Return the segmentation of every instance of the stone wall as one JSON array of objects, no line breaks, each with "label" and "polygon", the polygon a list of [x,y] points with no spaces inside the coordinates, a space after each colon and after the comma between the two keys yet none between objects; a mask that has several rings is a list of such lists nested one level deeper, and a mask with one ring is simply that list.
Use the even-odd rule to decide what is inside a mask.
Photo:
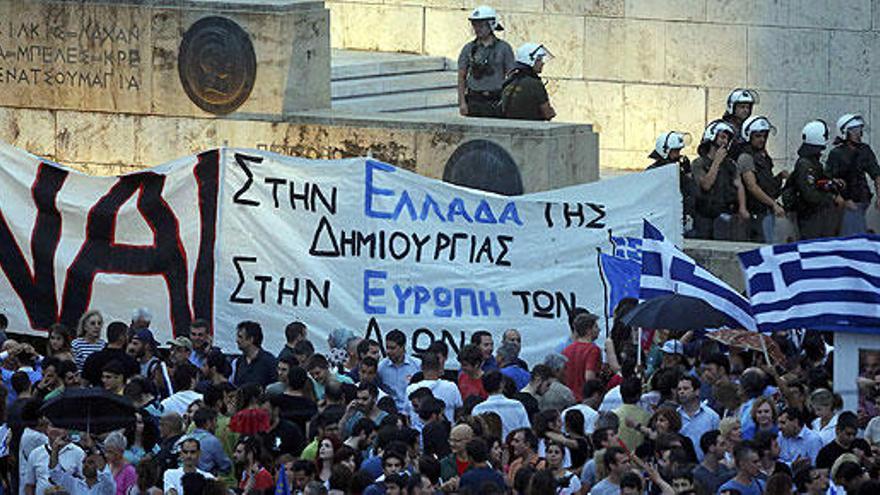
[{"label": "stone wall", "polygon": [[254,148],[300,157],[327,159],[368,156],[441,180],[450,157],[461,145],[474,140],[488,140],[508,153],[519,172],[524,192],[534,192],[598,180],[598,138],[588,125],[454,118],[442,119],[396,116],[385,114],[355,115],[329,111],[313,111],[290,114],[285,120],[259,119],[224,119],[121,114],[60,110],[14,109],[0,107],[0,139],[32,152],[94,175],[117,175],[160,164],[184,155],[222,146]]},{"label": "stone wall", "polygon": [[[527,40],[545,43],[556,57],[544,68],[552,99],[561,121],[590,122],[600,135],[600,166],[614,168],[642,168],[650,161],[646,157],[658,134],[671,128],[699,136],[706,122],[722,115],[727,93],[735,87],[757,88],[762,100],[756,111],[768,115],[780,132],[770,140],[770,151],[781,165],[792,166],[802,126],[813,117],[834,123],[843,112],[862,112],[871,122],[880,118],[880,0],[486,0],[499,11],[506,30],[502,36],[515,46]],[[329,0],[333,47],[422,53],[457,58],[460,46],[472,36],[466,15],[478,2],[471,0]],[[870,140],[880,144],[880,125],[870,128]]]}]

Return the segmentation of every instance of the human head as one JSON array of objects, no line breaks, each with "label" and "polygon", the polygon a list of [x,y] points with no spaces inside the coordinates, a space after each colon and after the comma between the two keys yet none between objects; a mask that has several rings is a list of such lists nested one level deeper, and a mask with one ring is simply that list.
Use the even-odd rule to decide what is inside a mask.
[{"label": "human head", "polygon": [[388,476],[399,473],[405,469],[406,465],[406,455],[405,450],[403,451],[397,448],[386,448],[382,455],[382,463],[383,471],[387,477]]},{"label": "human head", "polygon": [[660,433],[678,432],[681,428],[682,424],[680,415],[673,409],[669,407],[664,407],[660,406],[654,413],[649,421],[649,427]]},{"label": "human head", "polygon": [[770,134],[775,134],[776,129],[765,116],[753,116],[747,118],[744,122],[741,131],[742,138],[752,146],[756,150],[761,150],[765,149],[768,138]]},{"label": "human head", "polygon": [[149,328],[152,320],[152,315],[149,309],[144,307],[142,307],[134,310],[132,314],[131,321],[131,328],[136,331],[136,330],[145,329]]},{"label": "human head", "polygon": [[400,362],[404,359],[406,350],[406,336],[402,331],[394,329],[386,335],[385,342],[386,352],[389,358],[393,362]]},{"label": "human head", "polygon": [[753,109],[753,105],[759,102],[758,94],[753,90],[741,88],[736,88],[729,93],[726,104],[726,116],[734,117],[740,122],[744,122],[751,114]]},{"label": "human head", "polygon": [[468,424],[458,424],[451,429],[449,437],[449,443],[451,451],[460,457],[464,457],[467,443],[473,438],[473,430]]},{"label": "human head", "polygon": [[329,363],[326,357],[321,354],[313,354],[305,364],[305,368],[314,380],[320,384],[325,385],[329,382],[330,378]]},{"label": "human head", "polygon": [[103,327],[103,318],[100,311],[96,310],[90,310],[83,314],[79,321],[77,328],[77,336],[92,339],[96,339],[100,338],[101,331]]},{"label": "human head", "polygon": [[778,414],[778,426],[780,431],[785,437],[792,438],[796,437],[799,434],[803,427],[803,419],[798,411],[792,408],[785,408]]},{"label": "human head", "polygon": [[755,449],[747,442],[739,444],[734,450],[734,461],[738,472],[743,474],[750,479],[755,477],[759,472],[759,456]]},{"label": "human head", "polygon": [[[673,131],[661,133],[656,139],[654,152],[651,157],[660,158],[666,160],[676,160],[680,158],[682,149],[688,145],[690,140],[690,134]],[[615,315],[615,320],[619,317]]]},{"label": "human head", "polygon": [[827,389],[817,389],[811,393],[809,400],[809,404],[815,414],[820,417],[826,418],[830,418],[834,413],[836,402],[834,393]]},{"label": "human head", "polygon": [[114,431],[107,435],[103,442],[104,451],[108,462],[115,462],[123,458],[123,455],[127,447],[127,442],[125,437],[120,431]]},{"label": "human head", "polygon": [[127,343],[128,337],[128,326],[124,323],[120,321],[113,321],[107,327],[107,337],[108,345],[112,345],[113,347],[124,348]]},{"label": "human head", "polygon": [[462,371],[472,374],[480,369],[484,360],[482,352],[475,344],[468,344],[463,346],[458,357]]},{"label": "human head", "polygon": [[642,391],[642,384],[640,379],[636,377],[631,377],[623,380],[623,381],[620,385],[620,392],[622,400],[624,404],[637,404],[640,398]]},{"label": "human head", "polygon": [[727,356],[721,353],[714,353],[702,362],[702,376],[705,381],[710,384],[714,384],[726,376],[730,373],[730,362]]},{"label": "human head", "polygon": [[705,150],[706,146],[715,149],[722,148],[726,148],[733,138],[735,134],[734,128],[727,123],[721,120],[716,120],[709,123],[706,127],[704,131],[701,143],[700,148]]},{"label": "human head", "polygon": [[167,342],[170,347],[169,356],[171,363],[178,366],[189,362],[189,357],[193,349],[193,345],[189,337],[179,336]]},{"label": "human head", "polygon": [[715,459],[719,459],[723,457],[725,448],[724,447],[725,440],[719,430],[711,430],[702,434],[700,438],[700,447],[704,454],[705,455],[712,455]]},{"label": "human head", "polygon": [[190,323],[189,337],[195,350],[202,352],[206,351],[210,347],[211,341],[210,323],[204,319],[195,319]]},{"label": "human head", "polygon": [[496,360],[499,366],[502,367],[515,363],[518,359],[519,347],[511,342],[500,345],[496,353]]},{"label": "human head", "polygon": [[554,441],[547,441],[545,448],[545,455],[548,468],[553,469],[558,469],[562,467],[565,456],[565,448],[561,443]]},{"label": "human head", "polygon": [[308,484],[314,480],[315,474],[315,463],[302,459],[296,459],[292,465],[292,491],[297,490],[303,490]]},{"label": "human head", "polygon": [[371,357],[377,361],[381,359],[381,347],[379,343],[372,339],[363,339],[358,343],[357,350],[358,357],[361,361],[367,357]]},{"label": "human head", "polygon": [[855,413],[848,411],[843,411],[838,416],[837,424],[835,429],[836,437],[836,441],[842,446],[848,449],[855,439],[858,431],[858,419]]},{"label": "human head", "polygon": [[484,360],[488,360],[493,356],[494,348],[494,341],[491,333],[485,330],[476,330],[471,336],[470,343],[477,346],[481,353]]},{"label": "human head", "polygon": [[598,320],[597,316],[589,312],[585,312],[577,315],[572,322],[572,335],[574,339],[583,339],[594,340],[598,334],[598,328],[597,324]]},{"label": "human head", "polygon": [[829,485],[828,470],[807,465],[794,472],[794,483],[797,488],[797,493],[816,495],[826,493]]},{"label": "human head", "polygon": [[378,374],[378,363],[376,359],[369,356],[362,358],[358,366],[360,382],[376,384],[378,382],[377,378]]},{"label": "human head", "polygon": [[549,50],[542,44],[532,42],[528,42],[519,46],[516,51],[515,56],[516,62],[525,66],[530,67],[537,73],[542,72],[543,67],[546,62],[553,58]]},{"label": "human head", "polygon": [[756,399],[753,404],[751,411],[752,419],[757,426],[761,428],[770,428],[776,420],[777,413],[774,400],[767,396],[763,396]]},{"label": "human head", "polygon": [[486,441],[483,438],[477,437],[469,441],[466,446],[466,452],[469,460],[474,464],[478,465],[487,462],[489,458],[489,447]]},{"label": "human head", "polygon": [[262,329],[259,323],[252,321],[243,321],[238,324],[236,331],[237,333],[237,344],[239,349],[243,352],[252,352],[252,350],[260,348],[262,343],[263,338]]},{"label": "human head", "polygon": [[306,338],[307,332],[307,326],[303,323],[299,321],[295,321],[288,324],[285,328],[285,337],[287,345],[291,347],[295,346],[300,341]]},{"label": "human head", "polygon": [[492,395],[501,393],[502,381],[502,374],[495,369],[484,374],[481,378],[483,387],[487,394]]},{"label": "human head", "polygon": [[484,38],[493,35],[493,31],[504,29],[498,21],[496,10],[491,7],[482,5],[472,10],[468,17],[475,34],[478,38]]},{"label": "human head", "polygon": [[49,346],[50,351],[46,354],[53,355],[59,352],[69,352],[71,349],[71,344],[72,338],[70,331],[66,325],[59,323],[55,323],[49,327],[50,334],[48,346]]},{"label": "human head", "polygon": [[184,467],[192,469],[197,467],[200,455],[200,441],[191,437],[186,439],[181,443],[180,452],[180,457]]},{"label": "human head", "polygon": [[838,119],[837,126],[840,136],[843,140],[847,140],[854,143],[860,143],[862,140],[865,124],[865,120],[863,116],[859,114],[845,114]]},{"label": "human head", "polygon": [[520,333],[517,329],[511,328],[503,332],[502,339],[502,343],[512,343],[518,347],[518,351],[521,350],[522,341],[522,337]]},{"label": "human head", "polygon": [[719,424],[719,431],[731,445],[737,445],[742,441],[741,432],[741,427],[740,420],[735,417],[728,417],[721,420]]},{"label": "human head", "polygon": [[607,448],[606,449],[603,458],[604,463],[610,474],[613,474],[618,480],[626,472],[630,469],[631,465],[629,456],[623,448],[616,446],[612,446]]},{"label": "human head", "polygon": [[356,396],[356,401],[355,403],[358,410],[365,414],[370,414],[375,407],[378,396],[378,389],[374,384],[367,382],[363,382],[358,385]]},{"label": "human head", "polygon": [[158,345],[158,343],[149,329],[140,329],[133,334],[130,347],[134,348],[134,357],[140,359],[146,356],[152,357],[153,356]]},{"label": "human head", "polygon": [[620,480],[620,491],[621,495],[642,495],[644,491],[644,484],[641,476],[634,472],[630,471],[624,473]]},{"label": "human head", "polygon": [[114,393],[121,393],[125,383],[123,364],[116,360],[112,360],[103,366],[101,379],[102,385],[104,389]]},{"label": "human head", "polygon": [[677,395],[680,404],[691,404],[695,401],[699,402],[700,396],[700,381],[695,376],[689,375],[684,375],[679,380],[677,388]]},{"label": "human head", "polygon": [[209,407],[200,407],[193,415],[193,422],[196,428],[202,429],[211,432],[213,432],[216,426],[217,412]]}]

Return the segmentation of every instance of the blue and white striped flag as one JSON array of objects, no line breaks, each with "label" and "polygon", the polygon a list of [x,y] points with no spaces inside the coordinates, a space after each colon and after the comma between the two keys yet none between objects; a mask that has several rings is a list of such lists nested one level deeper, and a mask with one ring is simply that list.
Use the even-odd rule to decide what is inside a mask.
[{"label": "blue and white striped flag", "polygon": [[748,330],[756,331],[756,322],[752,315],[749,301],[717,277],[703,268],[697,265],[695,261],[666,239],[658,229],[645,220],[642,247],[642,270],[640,282],[640,298],[645,300],[664,295],[679,294],[702,299],[716,309],[724,313]]},{"label": "blue and white striped flag", "polygon": [[819,239],[783,245],[765,247],[739,254],[754,314],[760,329],[766,331],[806,328],[823,330],[880,333],[880,235],[860,235],[846,238]]}]

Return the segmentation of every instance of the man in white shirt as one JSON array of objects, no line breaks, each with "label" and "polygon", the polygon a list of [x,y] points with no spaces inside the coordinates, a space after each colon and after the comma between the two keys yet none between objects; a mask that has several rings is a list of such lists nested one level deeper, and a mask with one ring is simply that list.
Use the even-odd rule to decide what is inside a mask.
[{"label": "man in white shirt", "polygon": [[25,487],[37,495],[44,495],[53,485],[50,480],[50,457],[54,454],[58,460],[57,464],[60,469],[75,476],[81,474],[82,463],[85,458],[85,452],[80,448],[66,439],[66,430],[49,426],[46,432],[50,443],[45,444],[30,452],[25,465],[23,466]]},{"label": "man in white shirt", "polygon": [[486,400],[474,407],[471,415],[476,416],[480,414],[491,412],[498,414],[502,423],[502,438],[507,438],[508,433],[519,428],[531,428],[531,424],[523,404],[515,400],[509,399],[502,395],[502,380],[503,376],[497,369],[484,374],[481,379],[484,389],[489,396]]},{"label": "man in white shirt", "polygon": [[18,484],[19,495],[27,495],[26,486],[29,484],[34,485],[35,483],[31,474],[29,459],[32,454],[43,447],[48,445],[49,441],[48,437],[45,433],[48,427],[48,421],[44,418],[40,418],[34,428],[26,427],[23,431],[19,444],[18,456],[19,486]]},{"label": "man in white shirt", "polygon": [[202,394],[198,393],[193,390],[196,381],[195,368],[187,363],[184,365],[180,365],[175,368],[172,378],[172,385],[175,393],[161,402],[164,413],[174,412],[182,416],[186,413],[190,405],[197,400],[203,400]]},{"label": "man in white shirt", "polygon": [[[443,365],[437,355],[429,352],[422,355],[421,364],[421,368],[424,378],[420,381],[409,385],[406,389],[406,396],[408,397],[415,391],[422,388],[426,388],[430,390],[435,398],[443,401],[445,405],[445,415],[449,422],[454,424],[455,420],[454,418],[455,410],[463,406],[463,402],[457,384],[442,378],[444,372]],[[416,414],[416,411],[410,411],[411,414]]]},{"label": "man in white shirt", "polygon": [[199,441],[193,438],[188,438],[182,442],[180,449],[180,456],[182,463],[181,468],[167,470],[164,475],[163,480],[163,488],[165,495],[183,495],[182,479],[185,474],[192,473],[197,473],[203,476],[207,479],[214,479],[214,476],[207,472],[202,471],[197,468],[201,451]]},{"label": "man in white shirt", "polygon": [[57,454],[53,451],[50,460],[50,478],[53,483],[71,495],[116,495],[116,483],[112,474],[103,457],[97,454],[88,456],[83,462],[82,469],[83,478],[75,477],[61,468]]}]

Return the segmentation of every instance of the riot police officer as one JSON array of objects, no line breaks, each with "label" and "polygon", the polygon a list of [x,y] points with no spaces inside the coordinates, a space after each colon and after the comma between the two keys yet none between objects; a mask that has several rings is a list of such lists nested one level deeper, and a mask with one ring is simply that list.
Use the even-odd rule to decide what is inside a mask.
[{"label": "riot police officer", "polygon": [[721,120],[729,124],[734,130],[735,134],[731,145],[730,152],[731,158],[736,159],[745,143],[745,140],[741,133],[743,124],[752,114],[754,107],[759,101],[759,97],[757,92],[753,90],[741,88],[737,88],[730,92],[726,101],[726,108]]},{"label": "riot police officer", "polygon": [[766,149],[769,134],[775,134],[776,129],[765,116],[752,116],[744,121],[741,132],[741,136],[745,142],[737,159],[737,165],[746,193],[746,205],[751,216],[749,232],[749,240],[756,242],[774,243],[775,217],[784,217],[785,211],[777,201],[782,189],[782,182],[788,175],[786,171],[774,176],[773,170],[774,164]]},{"label": "riot police officer", "polygon": [[821,162],[821,154],[827,145],[829,137],[829,128],[823,120],[815,120],[806,124],[802,132],[802,144],[798,150],[798,159],[789,181],[793,181],[793,191],[795,195],[792,206],[797,213],[798,226],[801,240],[836,236],[839,226],[840,208],[845,204],[840,192],[844,184],[840,179],[833,179],[826,174]]},{"label": "riot police officer", "polygon": [[458,59],[458,101],[461,115],[479,117],[498,117],[500,113],[500,99],[502,86],[506,75],[514,66],[514,54],[510,44],[497,38],[493,32],[503,30],[497,19],[497,13],[493,8],[486,6],[479,6],[472,11],[469,17],[476,38],[463,46]]},{"label": "riot police officer", "polygon": [[697,187],[693,177],[690,161],[687,156],[683,155],[682,150],[691,143],[691,134],[673,131],[661,133],[657,138],[654,150],[647,156],[655,160],[646,170],[653,169],[668,165],[678,165],[679,173],[680,190],[682,194],[683,204],[683,216],[682,220],[685,236],[690,237],[694,235],[693,224],[696,191]]},{"label": "riot police officer", "polygon": [[[865,177],[866,173],[874,181],[876,190],[880,191],[880,168],[872,148],[862,141],[865,119],[860,114],[847,114],[838,119],[837,126],[840,134],[834,141],[835,147],[830,151],[827,162],[827,171],[832,178],[841,180],[845,183],[841,193],[845,203],[841,222],[840,235],[845,236],[867,232],[866,211],[871,202],[872,194]],[[878,195],[878,207],[880,207],[880,195]]]},{"label": "riot police officer", "polygon": [[730,145],[735,133],[734,129],[724,121],[718,120],[709,123],[704,132],[701,143],[698,147],[699,156],[692,164],[694,178],[698,185],[695,206],[694,224],[696,237],[700,238],[722,240],[743,240],[745,236],[745,227],[750,216],[745,204],[745,194],[737,170],[736,164],[728,155]]},{"label": "riot police officer", "polygon": [[556,115],[555,111],[549,101],[549,97],[539,75],[545,63],[552,58],[552,54],[542,45],[530,42],[522,45],[517,49],[515,66],[508,76],[503,85],[501,101],[502,114],[503,118],[530,120],[550,120]]}]

